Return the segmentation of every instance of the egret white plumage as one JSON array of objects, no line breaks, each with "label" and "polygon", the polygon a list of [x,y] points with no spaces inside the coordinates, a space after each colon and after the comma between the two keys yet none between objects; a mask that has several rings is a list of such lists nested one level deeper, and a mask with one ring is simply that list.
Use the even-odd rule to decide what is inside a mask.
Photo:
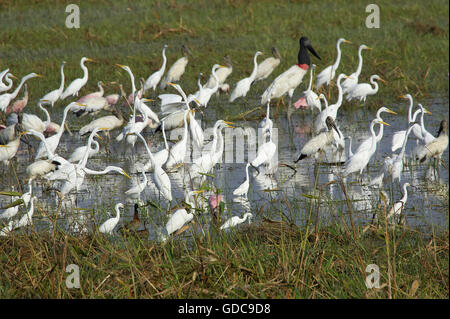
[{"label": "egret white plumage", "polygon": [[24,131],[17,129],[14,131],[14,135],[10,142],[6,144],[0,144],[0,161],[2,161],[5,165],[9,165],[9,162],[16,154],[20,145],[20,137],[28,132]]},{"label": "egret white plumage", "polygon": [[29,226],[32,225],[32,219],[34,212],[34,205],[37,198],[38,197],[34,196],[30,199],[29,208],[26,214],[24,215],[18,220],[13,221],[11,227],[10,226],[10,231],[23,227]]},{"label": "egret white plumage", "polygon": [[249,77],[242,79],[239,81],[237,83],[229,98],[229,102],[233,102],[236,99],[240,97],[245,97],[250,89],[251,84],[254,82],[256,75],[258,66],[257,59],[258,56],[263,54],[262,52],[258,51],[257,51],[254,56],[253,63],[254,63],[254,67],[252,72]]},{"label": "egret white plumage", "polygon": [[276,145],[273,141],[273,124],[270,120],[267,134],[264,134],[265,138],[268,134],[269,138],[269,140],[258,147],[257,154],[255,158],[250,162],[251,166],[257,169],[261,165],[268,165],[268,172],[270,173],[274,167],[273,166],[274,163],[272,161],[273,158],[277,149]]},{"label": "egret white plumage", "polygon": [[1,95],[0,96],[0,111],[6,112],[5,111],[6,109],[12,100],[16,98],[20,90],[26,81],[32,78],[37,77],[43,77],[42,75],[34,73],[30,73],[22,78],[19,84],[16,88],[12,93],[5,93]]},{"label": "egret white plumage", "polygon": [[68,112],[75,106],[80,106],[82,107],[83,105],[77,102],[73,102],[68,105],[64,108],[62,123],[61,123],[59,131],[54,135],[46,139],[47,146],[45,146],[43,142],[40,143],[37,149],[35,159],[40,159],[47,156],[47,148],[50,148],[51,151],[54,152],[58,146],[64,130],[66,119]]},{"label": "egret white plumage", "polygon": [[117,225],[120,219],[120,208],[122,208],[125,206],[121,203],[117,203],[115,206],[116,216],[109,219],[102,224],[99,228],[99,232],[104,233],[109,235],[113,235],[113,231],[114,229]]},{"label": "egret white plumage", "polygon": [[389,210],[387,217],[388,220],[393,219],[391,218],[396,219],[397,222],[400,222],[400,219],[406,205],[407,199],[407,187],[411,186],[410,185],[409,183],[404,183],[402,189],[403,187],[403,196],[398,202],[394,203],[393,207]]},{"label": "egret white plumage", "polygon": [[365,102],[368,95],[373,95],[377,93],[379,88],[378,83],[374,81],[376,80],[380,80],[384,83],[387,82],[377,75],[372,75],[370,78],[370,82],[373,86],[373,87],[368,83],[362,83],[354,85],[351,90],[348,91],[346,98],[347,101],[350,101],[354,99],[358,99],[363,102]]},{"label": "egret white plumage", "polygon": [[220,228],[222,230],[228,229],[229,228],[234,227],[245,222],[248,218],[250,224],[252,219],[253,215],[252,213],[245,213],[241,219],[239,216],[234,216],[227,220]]},{"label": "egret white plumage", "polygon": [[42,121],[38,116],[34,114],[24,113],[22,115],[22,124],[25,130],[32,130],[37,131],[43,133],[51,122],[50,115],[48,111],[42,106],[42,101],[38,101],[38,106],[46,115],[46,121]]},{"label": "egret white plumage", "polygon": [[281,61],[281,57],[276,47],[272,47],[272,51],[273,57],[268,57],[257,66],[257,72],[254,81],[255,82],[266,79],[274,70],[280,63]]},{"label": "egret white plumage", "polygon": [[340,63],[341,57],[341,51],[340,47],[341,43],[351,43],[351,42],[343,38],[339,38],[336,45],[337,52],[337,56],[336,60],[334,64],[329,66],[324,69],[317,75],[316,80],[316,88],[318,89],[325,84],[328,86],[331,80],[333,80]]},{"label": "egret white plumage", "polygon": [[362,68],[363,61],[362,54],[362,50],[372,50],[371,48],[363,44],[359,46],[358,53],[359,60],[357,70],[353,73],[342,83],[343,93],[345,94],[350,91],[353,87],[354,85],[358,84],[359,75],[360,75]]},{"label": "egret white plumage", "polygon": [[[4,76],[4,78],[7,83],[7,85],[6,85],[2,82],[3,76],[0,78],[2,78],[0,81],[0,93],[3,92],[7,91],[12,88],[13,84],[13,80],[12,82],[11,78],[15,78],[17,79],[13,74],[9,73],[8,72],[5,76],[2,71],[2,73]],[[7,69],[4,71],[8,70],[10,69]]]},{"label": "egret white plumage", "polygon": [[162,51],[163,62],[161,68],[157,71],[150,75],[145,82],[144,88],[144,92],[148,90],[149,89],[153,89],[153,91],[155,91],[157,86],[161,79],[165,71],[167,60],[165,53],[165,51],[168,46],[167,44],[164,44]]},{"label": "egret white plumage", "polygon": [[40,100],[45,104],[49,104],[53,107],[56,102],[60,97],[63,92],[64,88],[64,83],[65,79],[64,74],[64,67],[66,63],[64,60],[61,64],[60,70],[61,76],[60,87],[44,95]]},{"label": "egret white plumage", "polygon": [[85,62],[95,62],[94,60],[86,57],[83,57],[80,61],[80,65],[83,71],[83,76],[82,78],[78,78],[72,81],[63,92],[60,96],[61,101],[69,96],[78,96],[78,93],[81,88],[87,83],[88,79],[88,69],[85,65]]},{"label": "egret white plumage", "polygon": [[264,133],[272,126],[273,128],[273,123],[269,116],[270,110],[270,102],[267,102],[266,117],[259,123],[258,128],[262,129],[263,133]]},{"label": "egret white plumage", "polygon": [[328,130],[314,137],[305,144],[302,148],[298,157],[294,162],[297,163],[298,161],[310,156],[314,155],[321,151],[328,145],[333,141],[333,130],[335,130],[340,137],[340,134],[332,117],[328,116],[326,119],[326,126]]},{"label": "egret white plumage", "polygon": [[142,171],[141,173],[143,177],[143,179],[141,183],[138,179],[138,181],[135,185],[126,191],[125,192],[126,195],[138,196],[138,197],[140,201],[140,195],[144,190],[146,187],[148,183],[148,179],[146,174],[145,171]]},{"label": "egret white plumage", "polygon": [[112,115],[105,116],[94,120],[89,123],[81,128],[79,132],[80,136],[87,134],[93,131],[94,128],[103,128],[109,136],[109,131],[113,130],[123,125],[124,119],[122,113],[114,107],[113,107],[112,111]]},{"label": "egret white plumage", "polygon": [[[18,212],[21,205],[20,204],[15,206],[7,208],[2,211],[0,211],[0,220],[3,219],[9,219],[15,216]],[[28,192],[25,193],[21,195],[19,199],[23,200],[23,202],[25,205],[25,207],[27,207],[31,199],[32,193],[32,179],[30,178],[28,182],[28,188],[29,186]]]},{"label": "egret white plumage", "polygon": [[[357,152],[370,148],[372,140],[370,136],[369,138],[365,139],[358,147],[355,152]],[[385,112],[396,115],[397,113],[393,111],[386,107],[382,107],[380,108],[379,108],[376,114],[376,118],[382,121],[381,115],[384,111]],[[380,125],[379,131],[376,137],[376,143],[380,142],[383,136],[384,130],[384,125]]]},{"label": "egret white plumage", "polygon": [[[216,70],[215,75],[219,82],[219,90],[222,85],[224,85],[227,78],[232,72],[233,68],[232,66],[232,62],[229,56],[224,56],[225,66]],[[211,75],[204,87],[212,89],[216,86],[216,80],[212,74]]]},{"label": "egret white plumage", "polygon": [[168,83],[171,82],[175,82],[179,81],[182,75],[184,74],[186,66],[187,65],[189,61],[188,59],[188,55],[192,57],[192,54],[185,44],[183,44],[181,48],[182,54],[183,56],[174,63],[170,68],[160,83],[160,89],[165,89]]},{"label": "egret white plumage", "polygon": [[203,106],[206,108],[211,97],[214,93],[216,93],[219,88],[220,82],[216,74],[216,71],[221,68],[225,68],[227,67],[218,64],[214,64],[212,68],[212,75],[215,80],[216,85],[211,88],[207,87],[206,85],[202,88],[201,93],[197,98],[198,102]]},{"label": "egret white plumage", "polygon": [[345,74],[342,73],[338,76],[337,81],[338,95],[338,99],[336,103],[328,106],[319,113],[316,118],[314,122],[314,130],[316,134],[326,127],[326,122],[325,122],[328,117],[330,117],[334,120],[336,120],[337,114],[338,111],[342,104],[343,97],[343,93],[341,85],[342,78],[343,79],[347,77]]},{"label": "egret white plumage", "polygon": [[354,153],[352,157],[346,161],[343,176],[346,176],[354,172],[359,171],[359,174],[362,174],[362,172],[367,165],[370,160],[376,149],[376,136],[374,130],[374,125],[377,123],[389,126],[389,124],[376,118],[371,122],[370,129],[371,135],[372,135],[370,148],[359,151]]},{"label": "egret white plumage", "polygon": [[[68,159],[68,161],[72,163],[77,162],[78,162],[82,159],[84,155],[87,150],[88,146],[87,145],[85,146],[81,146],[76,148],[72,153]],[[94,140],[93,139],[94,148],[90,148],[88,152],[88,157],[91,157],[95,155],[99,152],[100,148],[100,146],[98,142]]]},{"label": "egret white plumage", "polygon": [[246,174],[246,178],[244,182],[238,187],[233,191],[233,195],[238,196],[242,196],[247,197],[247,195],[249,187],[249,174],[248,170],[250,165],[251,164],[247,163],[245,168]]},{"label": "egret white plumage", "polygon": [[[412,114],[413,104],[413,100],[411,95],[410,94],[406,94],[406,95],[399,96],[399,98],[407,99],[409,100],[408,119],[408,125],[415,122],[418,115],[422,112],[422,108],[420,108],[413,113],[415,114]],[[406,130],[400,130],[402,131],[397,131],[393,133],[392,140],[392,149],[391,147],[392,152],[402,147],[404,139],[406,134]],[[416,137],[418,139],[423,139],[422,132],[420,126],[421,125],[416,125],[416,127],[413,131],[413,133]],[[430,114],[426,109],[425,113]]]},{"label": "egret white plumage", "polygon": [[139,133],[135,133],[143,142],[152,163],[153,169],[154,169],[153,178],[157,186],[160,193],[164,197],[170,202],[172,201],[171,183],[169,178],[167,174],[161,166],[160,163],[156,162],[154,157],[150,150],[144,137]]},{"label": "egret white plumage", "polygon": [[187,110],[185,111],[184,112],[184,131],[182,139],[171,148],[169,155],[169,157],[166,163],[166,168],[169,169],[173,168],[176,165],[180,163],[184,162],[184,159],[186,152],[187,145],[188,131],[187,116],[190,111],[191,110]]}]

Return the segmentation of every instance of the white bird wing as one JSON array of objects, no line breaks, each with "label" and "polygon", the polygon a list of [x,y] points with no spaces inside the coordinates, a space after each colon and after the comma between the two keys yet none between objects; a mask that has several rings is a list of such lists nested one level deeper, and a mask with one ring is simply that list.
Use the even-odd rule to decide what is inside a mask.
[{"label": "white bird wing", "polygon": [[157,97],[161,100],[161,107],[167,104],[178,103],[182,102],[182,98],[180,95],[176,94],[162,94]]},{"label": "white bird wing", "polygon": [[255,81],[262,80],[268,77],[273,71],[280,63],[280,60],[273,57],[269,57],[260,63],[257,67],[257,73],[255,79]]}]

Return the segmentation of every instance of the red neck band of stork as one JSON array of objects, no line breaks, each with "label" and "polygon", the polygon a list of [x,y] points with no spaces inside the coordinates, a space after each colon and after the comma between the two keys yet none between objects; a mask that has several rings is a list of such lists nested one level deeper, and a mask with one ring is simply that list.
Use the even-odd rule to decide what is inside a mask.
[{"label": "red neck band of stork", "polygon": [[304,70],[308,70],[309,66],[308,64],[297,64],[298,67]]}]

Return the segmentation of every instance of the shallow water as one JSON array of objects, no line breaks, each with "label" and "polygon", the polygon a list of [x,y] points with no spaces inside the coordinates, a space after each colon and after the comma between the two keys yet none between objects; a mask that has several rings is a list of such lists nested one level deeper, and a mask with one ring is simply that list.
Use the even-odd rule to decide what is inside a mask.
[{"label": "shallow water", "polygon": [[[287,218],[301,226],[307,220],[310,211],[316,211],[318,190],[315,186],[339,180],[338,176],[343,169],[343,165],[329,165],[318,159],[308,158],[294,164],[297,152],[311,136],[309,130],[313,118],[318,112],[295,110],[288,121],[286,109],[271,107],[271,113],[276,131],[277,157],[280,164],[288,164],[296,168],[296,172],[285,166],[280,166],[274,175],[258,174],[250,167],[250,188],[247,200],[233,198],[232,192],[245,180],[245,161],[255,155],[247,149],[256,151],[256,136],[248,138],[244,144],[233,147],[230,143],[226,144],[222,163],[216,166],[214,180],[207,178],[217,189],[221,189],[226,204],[224,220],[229,217],[251,211],[257,220],[266,217],[276,220]],[[105,142],[101,142],[101,151],[89,160],[87,167],[101,170],[108,164],[122,167],[133,176],[131,180],[119,175],[90,176],[85,179],[84,189],[77,194],[71,193],[66,204],[76,206],[77,210],[64,209],[58,220],[58,225],[76,232],[84,227],[74,228],[74,220],[91,229],[93,219],[98,225],[114,214],[113,208],[116,202],[127,203],[120,224],[130,221],[133,214],[133,203],[138,199],[130,199],[123,193],[143,177],[138,171],[139,165],[149,159],[143,145],[138,138],[134,154],[125,151],[116,145],[114,138],[120,132],[115,130],[112,134],[111,155],[106,154]],[[406,207],[406,220],[408,225],[427,232],[433,229],[444,229],[448,227],[448,148],[443,155],[447,167],[440,166],[438,176],[429,163],[404,167],[401,183],[408,182],[413,186],[408,189],[408,199]],[[385,113],[381,117],[391,125],[385,128],[383,138],[363,175],[353,174],[345,179],[346,190],[351,203],[351,211],[354,222],[361,225],[369,223],[379,201],[379,189],[368,186],[369,180],[380,173],[384,157],[390,154],[392,133],[406,128],[408,102],[400,101],[395,105],[388,106],[401,115]],[[337,123],[344,136],[353,136],[352,147],[354,151],[362,140],[369,137],[369,124],[377,111],[370,111],[364,106],[348,108],[345,103],[338,113]],[[338,182],[324,187],[321,193],[320,219],[324,223],[344,220],[348,221],[349,213],[342,187]],[[201,123],[204,129],[212,127],[221,114],[238,114],[254,108],[258,103],[256,99],[237,101],[230,106],[224,97],[213,97]],[[40,209],[36,210],[34,220],[36,228],[43,231],[51,230],[53,226],[43,212],[55,211],[58,203],[56,195],[39,181],[35,181],[34,195],[38,196]],[[156,203],[161,209],[148,206],[146,219],[151,226],[165,225],[168,202],[159,198],[157,189],[152,179],[152,173],[148,172],[149,185],[141,194],[141,200]],[[430,133],[435,134],[441,119],[448,116],[448,104],[441,98],[419,101],[434,113],[425,117],[425,126]],[[73,149],[86,143],[87,138],[80,138],[75,131],[71,137],[66,131],[57,150],[58,154],[67,158]],[[172,185],[173,202],[172,207],[184,200],[184,169],[180,168],[177,172],[169,173]],[[26,190],[25,170],[31,159],[26,145],[22,143],[14,167]],[[16,190],[18,184],[13,170],[2,167],[1,190]],[[144,135],[151,143],[152,151],[160,150],[164,144],[160,133],[152,135],[152,129],[146,129]],[[255,134],[262,112],[256,112],[249,117],[258,115],[258,119],[250,121],[235,121],[235,125]],[[385,186],[391,200],[398,201],[402,196],[401,186],[397,184]],[[406,149],[407,156],[416,144],[415,139],[409,139]],[[61,119],[60,111],[52,110],[52,120],[58,123]],[[0,196],[1,206],[5,206],[11,199],[7,196]],[[169,133],[169,139],[176,139],[183,129]],[[243,155],[239,163],[231,160],[235,154]],[[69,123],[80,123],[77,118],[70,116]],[[224,134],[232,134],[234,129],[225,129]],[[39,142],[32,138],[31,143],[36,148]],[[241,110],[229,112],[229,107]],[[207,140],[210,131],[204,135]]]}]

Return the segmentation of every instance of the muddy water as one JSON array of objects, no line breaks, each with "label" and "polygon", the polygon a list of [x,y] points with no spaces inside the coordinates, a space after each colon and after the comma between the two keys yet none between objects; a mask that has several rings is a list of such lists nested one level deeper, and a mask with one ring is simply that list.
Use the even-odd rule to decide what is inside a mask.
[{"label": "muddy water", "polygon": [[[250,187],[247,199],[234,198],[232,192],[245,180],[245,162],[253,158],[259,136],[257,128],[259,120],[245,121],[235,121],[236,126],[243,129],[241,133],[248,133],[244,143],[233,146],[227,138],[223,159],[215,168],[215,178],[207,177],[210,189],[221,189],[226,206],[223,219],[251,211],[257,220],[263,216],[276,220],[287,218],[301,225],[307,220],[312,207],[317,207],[317,197],[319,193],[319,185],[330,184],[322,187],[319,217],[322,223],[345,220],[349,218],[348,204],[341,185],[338,176],[343,169],[343,165],[330,165],[326,163],[330,158],[329,154],[319,159],[307,158],[295,164],[293,162],[298,151],[311,137],[310,128],[316,112],[295,110],[288,120],[285,107],[272,111],[276,137],[278,163],[281,164],[274,175],[259,174],[250,167]],[[138,139],[134,152],[120,148],[113,139],[109,154],[103,141],[100,153],[90,159],[87,167],[101,170],[107,165],[121,166],[132,176],[131,180],[119,175],[110,175],[87,177],[80,192],[69,195],[57,223],[59,227],[73,231],[90,231],[94,221],[97,225],[113,215],[114,204],[118,202],[127,203],[120,224],[132,219],[133,204],[138,198],[127,198],[124,192],[143,178],[138,168],[149,159],[142,143]],[[427,231],[448,227],[448,148],[442,156],[447,166],[441,166],[438,173],[429,163],[409,165],[402,172],[402,183],[407,182],[414,186],[409,188],[406,209],[406,221],[408,225]],[[405,129],[407,125],[407,103],[402,102],[396,105],[388,105],[392,110],[403,113],[399,115],[384,113],[382,118],[391,125],[385,128],[382,141],[378,144],[376,153],[363,175],[353,174],[344,180],[354,222],[358,224],[368,224],[379,201],[379,189],[367,186],[371,179],[380,173],[385,156],[392,155],[390,149],[393,132]],[[370,136],[369,125],[376,113],[363,107],[346,109],[345,104],[338,112],[337,123],[344,136],[352,136],[352,149],[355,150],[361,141]],[[34,193],[40,200],[34,219],[36,228],[43,231],[51,230],[53,226],[43,212],[54,212],[59,201],[53,190],[40,181],[35,181]],[[155,203],[159,208],[147,205],[147,216],[143,216],[153,229],[166,222],[169,203],[158,196],[158,191],[152,179],[152,173],[148,172],[149,185],[140,196],[142,201]],[[214,97],[202,120],[203,129],[212,128],[216,119],[223,118],[222,114],[239,114],[228,109],[235,107],[243,112],[258,105],[256,100],[250,99],[229,106],[224,97]],[[25,185],[25,169],[32,157],[26,145],[22,143],[14,168],[16,172],[3,166],[0,190],[19,190],[16,176]],[[448,103],[439,97],[421,102],[434,114],[425,118],[425,126],[430,133],[435,134],[441,119],[448,117]],[[183,201],[185,185],[191,185],[184,180],[187,173],[187,166],[169,174],[172,183],[173,207]],[[73,149],[86,143],[87,138],[80,138],[75,131],[71,137],[66,131],[56,152],[67,159]],[[143,134],[151,144],[152,151],[160,150],[164,144],[160,133],[152,136],[152,130],[148,129]],[[391,200],[397,201],[402,197],[401,186],[396,183],[385,186]],[[416,143],[414,139],[410,139],[406,148],[406,155],[410,154]],[[5,206],[11,199],[7,196],[0,196],[0,205]],[[52,120],[58,123],[62,116],[53,109]],[[176,139],[184,130],[169,133],[169,139]],[[224,134],[233,134],[232,129],[225,129]],[[39,141],[31,139],[31,143],[35,148]],[[79,121],[71,116],[68,123]],[[211,129],[204,136],[210,140]],[[296,167],[295,172],[283,163]],[[261,117],[262,112],[254,112]],[[119,133],[113,132],[112,138]],[[207,199],[201,199],[204,205]],[[21,209],[20,216],[26,210]]]}]

